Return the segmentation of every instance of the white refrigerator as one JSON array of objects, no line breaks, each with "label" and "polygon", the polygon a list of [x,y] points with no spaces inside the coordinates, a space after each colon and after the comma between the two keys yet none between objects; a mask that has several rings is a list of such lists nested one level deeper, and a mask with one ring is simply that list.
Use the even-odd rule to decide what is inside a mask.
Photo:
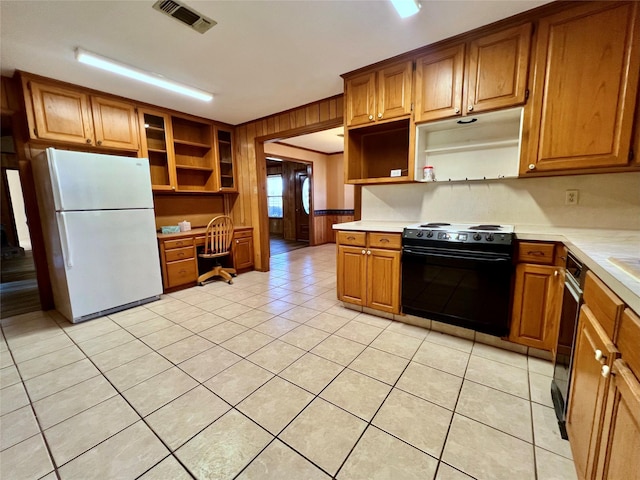
[{"label": "white refrigerator", "polygon": [[158,299],[162,291],[162,283],[156,234],[149,164],[148,159],[58,150],[49,148],[32,162],[54,300],[56,309],[74,324]]}]

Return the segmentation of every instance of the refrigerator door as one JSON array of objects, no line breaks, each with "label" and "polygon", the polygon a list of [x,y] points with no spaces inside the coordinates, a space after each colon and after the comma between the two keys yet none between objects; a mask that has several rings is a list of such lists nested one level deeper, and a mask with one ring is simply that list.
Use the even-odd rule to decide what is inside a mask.
[{"label": "refrigerator door", "polygon": [[68,289],[68,299],[55,299],[58,310],[70,320],[76,322],[86,316],[159,295],[163,292],[153,210],[149,209],[71,212],[56,212],[62,257],[56,268],[64,268]]},{"label": "refrigerator door", "polygon": [[60,211],[154,208],[148,159],[59,150],[48,148],[46,154],[55,210]]}]

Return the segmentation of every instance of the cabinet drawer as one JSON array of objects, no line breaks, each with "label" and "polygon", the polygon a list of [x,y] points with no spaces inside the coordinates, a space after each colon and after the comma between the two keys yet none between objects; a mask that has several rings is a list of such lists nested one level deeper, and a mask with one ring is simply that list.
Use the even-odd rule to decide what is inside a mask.
[{"label": "cabinet drawer", "polygon": [[366,246],[366,232],[346,231],[338,231],[338,243],[344,245],[362,246],[362,247]]},{"label": "cabinet drawer", "polygon": [[617,346],[623,358],[637,378],[640,378],[640,318],[631,310],[626,308],[621,317],[618,335]]},{"label": "cabinet drawer", "polygon": [[401,234],[375,233],[369,233],[369,247],[374,248],[401,249]]},{"label": "cabinet drawer", "polygon": [[194,238],[195,245],[196,247],[205,245],[205,238],[207,238],[203,235],[204,236],[199,236]]},{"label": "cabinet drawer", "polygon": [[197,277],[197,263],[193,258],[188,260],[184,260],[168,263],[167,264],[168,287],[172,287],[196,281]]},{"label": "cabinet drawer", "polygon": [[593,312],[598,321],[609,337],[615,342],[617,339],[617,329],[620,317],[623,311],[625,305],[604,283],[591,272],[587,272],[584,289],[583,297],[585,302]]},{"label": "cabinet drawer", "polygon": [[518,247],[518,262],[523,263],[533,263],[549,265],[554,264],[554,256],[555,244],[553,243],[519,242]]},{"label": "cabinet drawer", "polygon": [[165,250],[183,247],[192,246],[193,246],[193,238],[191,237],[187,237],[189,238],[185,238],[173,240],[168,240],[164,241],[164,244]]},{"label": "cabinet drawer", "polygon": [[234,239],[237,239],[251,237],[253,236],[252,230],[243,230],[241,231],[234,231]]},{"label": "cabinet drawer", "polygon": [[178,249],[165,250],[165,258],[168,263],[173,261],[189,259],[194,257],[194,250],[192,246],[187,246],[189,247],[177,248]]}]

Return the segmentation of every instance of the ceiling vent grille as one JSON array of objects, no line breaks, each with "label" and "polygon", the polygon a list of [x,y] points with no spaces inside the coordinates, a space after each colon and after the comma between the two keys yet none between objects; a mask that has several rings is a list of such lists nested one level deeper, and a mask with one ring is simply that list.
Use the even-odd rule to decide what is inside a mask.
[{"label": "ceiling vent grille", "polygon": [[183,3],[176,0],[158,0],[153,6],[154,9],[180,21],[200,33],[204,33],[214,26],[215,26],[217,22],[197,12]]}]

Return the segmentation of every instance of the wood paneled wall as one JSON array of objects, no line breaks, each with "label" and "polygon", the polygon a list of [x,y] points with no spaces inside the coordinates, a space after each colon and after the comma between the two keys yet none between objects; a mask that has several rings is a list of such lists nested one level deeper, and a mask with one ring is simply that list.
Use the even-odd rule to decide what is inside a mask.
[{"label": "wood paneled wall", "polygon": [[316,215],[314,218],[314,223],[316,244],[335,243],[336,234],[332,227],[334,224],[354,221],[354,215]]},{"label": "wood paneled wall", "polygon": [[237,168],[237,180],[240,192],[231,202],[231,215],[237,225],[253,225],[255,266],[257,270],[268,270],[268,221],[266,205],[266,166],[264,160],[263,141],[290,137],[334,127],[343,124],[343,96],[342,94],[238,126],[235,131],[235,156]]}]

